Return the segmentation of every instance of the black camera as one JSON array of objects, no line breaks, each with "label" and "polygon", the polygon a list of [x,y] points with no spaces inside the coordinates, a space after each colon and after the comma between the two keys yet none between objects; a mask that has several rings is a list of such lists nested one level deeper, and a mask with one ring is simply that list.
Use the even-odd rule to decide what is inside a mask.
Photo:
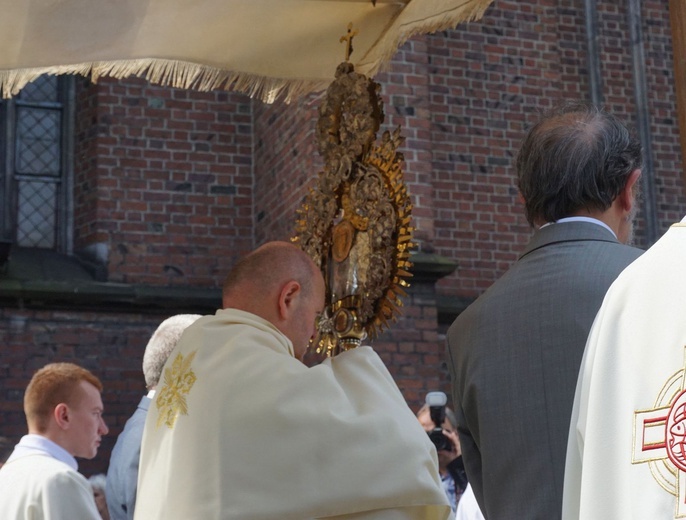
[{"label": "black camera", "polygon": [[444,435],[442,427],[446,417],[445,411],[447,400],[447,395],[443,392],[429,392],[426,397],[426,403],[429,407],[431,419],[434,424],[434,429],[428,432],[429,438],[435,446],[438,451],[453,451],[454,447],[452,441]]},{"label": "black camera", "polygon": [[435,446],[437,450],[453,451],[453,445],[449,438],[444,435],[441,428],[436,428],[428,433],[430,439]]}]

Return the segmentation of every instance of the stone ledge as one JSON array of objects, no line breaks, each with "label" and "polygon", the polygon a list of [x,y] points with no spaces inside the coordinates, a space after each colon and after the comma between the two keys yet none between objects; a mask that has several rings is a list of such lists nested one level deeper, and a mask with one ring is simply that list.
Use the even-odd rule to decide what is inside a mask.
[{"label": "stone ledge", "polygon": [[[179,312],[214,313],[221,305],[221,288],[205,288],[157,286],[150,286],[88,280],[88,275],[83,274],[70,280],[43,280],[29,279],[37,274],[32,270],[20,276],[0,276],[0,304],[11,307],[128,312]],[[457,267],[456,262],[436,254],[414,253],[410,258],[413,263],[411,283],[434,283],[438,280],[453,273]],[[460,305],[454,303],[455,299],[439,298],[439,314],[453,315]],[[64,275],[65,269],[61,265],[57,271]],[[24,270],[29,266],[22,262]]]},{"label": "stone ledge", "polygon": [[0,303],[4,306],[14,306],[22,308],[37,308],[129,312],[157,312],[164,311],[204,313],[212,313],[221,306],[221,288],[159,287],[103,282],[75,281],[32,281],[5,279],[0,279]]},{"label": "stone ledge", "polygon": [[413,275],[409,282],[430,282],[434,283],[440,279],[453,273],[458,268],[458,263],[440,255],[425,253],[415,253],[410,256],[410,261],[414,264],[410,271]]},{"label": "stone ledge", "polygon": [[458,315],[466,309],[476,298],[467,298],[455,296],[442,295],[438,295],[436,299],[437,309],[439,328],[449,327]]}]

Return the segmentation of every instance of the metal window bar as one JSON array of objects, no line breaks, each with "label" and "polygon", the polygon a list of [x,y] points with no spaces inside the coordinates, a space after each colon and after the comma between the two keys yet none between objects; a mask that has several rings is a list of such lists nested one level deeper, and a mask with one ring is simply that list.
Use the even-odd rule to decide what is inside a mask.
[{"label": "metal window bar", "polygon": [[18,246],[54,249],[67,253],[71,253],[71,211],[69,191],[71,185],[69,179],[71,155],[70,150],[73,110],[69,101],[73,96],[73,79],[43,76],[24,88],[18,97],[4,103],[3,110],[0,116],[6,121],[2,128],[4,146],[0,156],[0,195],[4,208],[0,216],[0,235],[4,238],[11,238]]}]

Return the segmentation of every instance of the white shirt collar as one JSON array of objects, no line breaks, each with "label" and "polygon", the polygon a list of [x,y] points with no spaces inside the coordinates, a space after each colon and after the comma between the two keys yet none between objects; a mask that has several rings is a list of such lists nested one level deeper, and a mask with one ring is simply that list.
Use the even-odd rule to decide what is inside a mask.
[{"label": "white shirt collar", "polygon": [[29,455],[38,455],[49,456],[67,464],[74,470],[78,470],[78,464],[75,458],[63,448],[49,439],[40,435],[34,434],[27,434],[21,438],[20,442],[15,447],[7,462]]},{"label": "white shirt collar", "polygon": [[557,224],[569,222],[586,222],[596,224],[601,226],[605,228],[612,233],[615,238],[617,238],[615,233],[606,223],[599,220],[591,217],[579,216],[573,216],[560,219],[554,222],[549,222],[543,225],[538,229],[540,229],[553,224]]}]

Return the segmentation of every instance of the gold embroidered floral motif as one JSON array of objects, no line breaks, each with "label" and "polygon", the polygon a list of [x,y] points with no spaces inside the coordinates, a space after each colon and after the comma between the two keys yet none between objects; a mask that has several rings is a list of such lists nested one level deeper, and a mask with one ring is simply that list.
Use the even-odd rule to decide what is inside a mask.
[{"label": "gold embroidered floral motif", "polygon": [[186,396],[190,391],[196,380],[196,376],[191,369],[191,364],[197,351],[193,351],[184,359],[183,354],[178,354],[174,360],[170,368],[165,368],[164,375],[164,384],[156,400],[156,406],[159,412],[157,423],[157,427],[164,423],[172,429],[179,415],[188,415],[188,406],[186,400]]}]

